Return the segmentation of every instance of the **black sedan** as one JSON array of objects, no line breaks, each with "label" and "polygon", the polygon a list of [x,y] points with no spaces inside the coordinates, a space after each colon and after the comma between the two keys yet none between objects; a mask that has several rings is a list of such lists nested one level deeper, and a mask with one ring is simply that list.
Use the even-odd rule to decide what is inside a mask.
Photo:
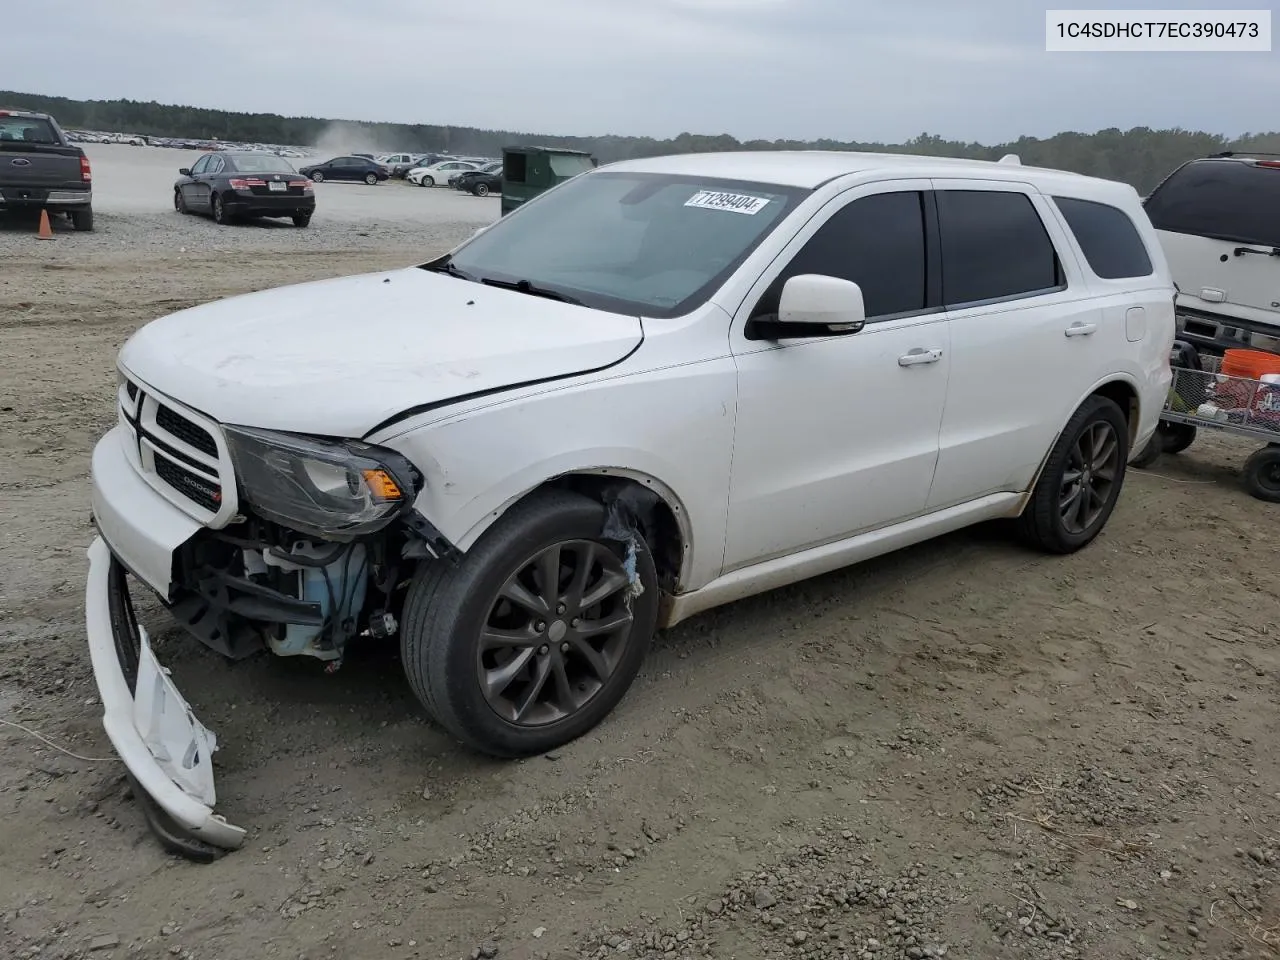
[{"label": "black sedan", "polygon": [[456,189],[474,194],[482,197],[501,192],[502,166],[501,162],[487,164],[477,170],[464,172],[452,181]]},{"label": "black sedan", "polygon": [[317,183],[327,180],[339,180],[364,182],[372,186],[389,179],[390,174],[387,168],[373,160],[353,155],[336,157],[322,163],[300,167],[299,172]]},{"label": "black sedan", "polygon": [[174,184],[174,207],[180,213],[209,213],[218,224],[225,224],[241,217],[289,217],[297,227],[307,227],[315,210],[316,200],[311,181],[294,169],[287,160],[270,154],[254,152],[218,151],[204,154],[191,168],[180,168],[181,178]]}]

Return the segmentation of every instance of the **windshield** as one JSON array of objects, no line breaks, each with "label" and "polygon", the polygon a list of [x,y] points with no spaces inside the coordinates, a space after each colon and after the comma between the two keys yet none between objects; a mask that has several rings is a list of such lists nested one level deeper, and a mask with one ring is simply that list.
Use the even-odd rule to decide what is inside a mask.
[{"label": "windshield", "polygon": [[242,155],[234,157],[234,163],[237,170],[241,172],[270,173],[296,173],[294,167],[286,160],[280,157],[269,155]]},{"label": "windshield", "polygon": [[1247,244],[1280,247],[1280,168],[1265,167],[1234,160],[1210,160],[1190,162],[1171,175],[1144,203],[1145,210],[1156,229]]},{"label": "windshield", "polygon": [[451,268],[471,279],[513,283],[521,281],[567,296],[595,308],[661,318],[681,315],[703,303],[808,191],[801,188],[684,176],[614,172],[596,172],[566,182],[501,220],[456,251],[449,262]]}]

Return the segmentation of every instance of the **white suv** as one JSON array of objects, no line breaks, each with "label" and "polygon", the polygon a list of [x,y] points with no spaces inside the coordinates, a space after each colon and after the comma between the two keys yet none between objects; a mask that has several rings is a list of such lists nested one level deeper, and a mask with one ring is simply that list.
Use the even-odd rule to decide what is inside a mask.
[{"label": "white suv", "polygon": [[1244,346],[1280,353],[1280,156],[1261,154],[1250,156],[1227,153],[1185,163],[1168,176],[1144,202],[1169,263],[1172,277],[1178,287],[1177,324],[1181,337],[1213,354]]},{"label": "white suv", "polygon": [[654,631],[707,609],[983,521],[1014,517],[1034,545],[1065,554],[1096,537],[1117,502],[1129,457],[1153,434],[1169,382],[1175,289],[1137,194],[1125,185],[1012,164],[850,153],[738,153],[635,160],[596,169],[546,192],[443,257],[416,267],[281,288],[199,306],[147,324],[120,351],[117,423],[92,454],[94,540],[87,591],[87,632],[110,738],[140,785],[184,835],[232,848],[244,833],[213,814],[212,735],[193,719],[133,619],[128,576],[158,594],[189,633],[231,658],[259,651],[316,657],[334,667],[363,637],[398,634],[409,683],[433,718],[471,746],[503,757],[540,753],[585,733],[614,708],[636,676]]}]

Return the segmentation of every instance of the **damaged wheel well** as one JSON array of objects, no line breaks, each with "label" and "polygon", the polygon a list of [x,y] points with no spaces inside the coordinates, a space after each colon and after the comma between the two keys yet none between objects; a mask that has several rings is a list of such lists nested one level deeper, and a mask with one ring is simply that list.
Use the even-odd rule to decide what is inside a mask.
[{"label": "damaged wheel well", "polygon": [[564,489],[587,496],[603,504],[610,513],[610,519],[624,524],[635,523],[652,551],[660,585],[664,592],[675,593],[681,581],[688,545],[677,513],[679,507],[671,503],[655,489],[655,482],[609,473],[573,473],[546,482],[539,489]]}]

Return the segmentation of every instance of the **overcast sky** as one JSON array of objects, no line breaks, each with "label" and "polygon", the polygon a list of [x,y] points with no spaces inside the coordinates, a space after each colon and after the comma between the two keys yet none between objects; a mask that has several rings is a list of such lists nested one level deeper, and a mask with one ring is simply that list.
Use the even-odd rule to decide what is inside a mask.
[{"label": "overcast sky", "polygon": [[[1230,134],[1280,128],[1275,106],[1280,77],[1280,54],[1069,54],[1044,52],[1044,10],[1072,5],[1021,0],[443,0],[297,0],[194,2],[175,0],[23,0],[0,4],[0,89],[94,99],[125,98],[289,115],[472,126],[547,134],[673,136],[683,131],[739,137],[899,141],[925,131],[949,138],[987,142],[1117,126],[1181,127]],[[1148,1],[1146,7],[1234,9],[1267,3]],[[1141,6],[1093,1],[1093,8]]]}]

